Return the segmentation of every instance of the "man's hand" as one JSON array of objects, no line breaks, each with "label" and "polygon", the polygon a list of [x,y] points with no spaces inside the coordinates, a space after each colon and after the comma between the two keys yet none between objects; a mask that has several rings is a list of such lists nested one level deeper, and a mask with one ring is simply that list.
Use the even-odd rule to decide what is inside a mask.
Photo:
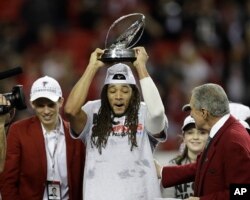
[{"label": "man's hand", "polygon": [[146,63],[149,57],[147,54],[147,53],[144,47],[136,47],[134,48],[133,48],[135,52],[136,58],[136,59],[133,64],[137,69],[138,66],[145,65],[146,65]]},{"label": "man's hand", "polygon": [[156,159],[155,161],[154,159],[154,161],[156,168],[158,178],[161,179],[162,173],[161,175],[162,169],[163,168]]},{"label": "man's hand", "polygon": [[[3,106],[1,105],[6,106],[10,106],[11,105],[9,100],[7,100],[3,94],[0,94],[0,105]],[[4,125],[7,119],[8,119],[9,113],[8,113],[1,115],[0,113],[0,124],[3,125]]]},{"label": "man's hand", "polygon": [[97,69],[101,67],[105,66],[105,62],[104,64],[100,59],[102,55],[104,52],[105,51],[99,48],[96,48],[95,51],[92,52],[89,60],[89,65],[90,65],[97,68]]},{"label": "man's hand", "polygon": [[[9,113],[5,113],[7,114],[0,114],[0,174],[3,171],[5,162],[6,154],[6,142],[5,125],[7,119],[8,121]],[[11,104],[10,103],[1,93],[0,96],[0,105],[6,106]]]},{"label": "man's hand", "polygon": [[146,68],[146,63],[148,59],[148,56],[146,51],[144,47],[137,47],[133,48],[135,51],[136,59],[133,63],[134,68],[135,67],[139,77],[139,79],[142,79],[149,76],[148,72]]}]

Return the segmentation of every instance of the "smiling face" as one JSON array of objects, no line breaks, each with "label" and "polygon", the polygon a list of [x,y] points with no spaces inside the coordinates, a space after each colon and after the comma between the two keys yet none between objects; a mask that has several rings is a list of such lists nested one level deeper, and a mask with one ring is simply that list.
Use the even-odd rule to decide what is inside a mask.
[{"label": "smiling face", "polygon": [[63,98],[60,98],[58,102],[54,102],[46,98],[38,98],[38,99],[32,102],[31,105],[35,112],[37,116],[43,125],[46,130],[49,131],[55,129],[56,127],[59,115],[59,110],[63,103]]},{"label": "smiling face", "polygon": [[132,95],[132,89],[129,84],[110,84],[108,87],[107,94],[110,106],[113,112],[116,116],[122,116],[126,112],[129,105],[130,100]]},{"label": "smiling face", "polygon": [[205,146],[208,137],[208,133],[203,131],[199,131],[195,128],[190,128],[184,132],[184,142],[186,145],[188,149],[188,151],[192,152],[194,154],[198,154],[202,151]]}]

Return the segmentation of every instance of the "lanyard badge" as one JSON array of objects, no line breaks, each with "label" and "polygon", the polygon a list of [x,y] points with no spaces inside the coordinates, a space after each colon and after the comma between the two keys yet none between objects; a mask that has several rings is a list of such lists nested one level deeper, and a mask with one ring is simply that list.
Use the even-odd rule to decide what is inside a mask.
[{"label": "lanyard badge", "polygon": [[58,181],[47,181],[46,184],[47,188],[47,192],[48,200],[59,200],[63,199],[61,197],[61,189],[60,182]]}]

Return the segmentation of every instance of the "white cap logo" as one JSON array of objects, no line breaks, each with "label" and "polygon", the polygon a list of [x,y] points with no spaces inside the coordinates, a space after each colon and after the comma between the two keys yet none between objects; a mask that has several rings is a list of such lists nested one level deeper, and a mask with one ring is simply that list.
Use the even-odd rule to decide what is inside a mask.
[{"label": "white cap logo", "polygon": [[126,65],[121,63],[118,63],[108,68],[104,84],[116,84],[121,83],[130,84],[134,84],[135,86],[136,82],[134,76],[129,66]]},{"label": "white cap logo", "polygon": [[46,81],[44,81],[43,84],[44,88],[45,87],[47,86],[45,85],[49,83]]},{"label": "white cap logo", "polygon": [[58,82],[54,79],[48,76],[44,76],[44,77],[37,79],[33,84],[31,88],[30,99],[31,102],[39,98],[47,98],[54,102],[57,102],[60,97],[62,97],[62,91],[60,86]]}]

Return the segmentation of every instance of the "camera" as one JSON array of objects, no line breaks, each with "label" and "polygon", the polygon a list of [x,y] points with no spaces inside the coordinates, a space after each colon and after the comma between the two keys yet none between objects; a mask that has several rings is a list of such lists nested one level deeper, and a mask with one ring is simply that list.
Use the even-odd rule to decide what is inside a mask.
[{"label": "camera", "polygon": [[6,114],[7,113],[13,108],[15,108],[19,110],[26,109],[27,107],[25,101],[25,96],[23,92],[23,86],[21,85],[17,85],[12,88],[12,92],[3,94],[7,100],[9,100],[11,105],[0,105],[0,115]]}]

